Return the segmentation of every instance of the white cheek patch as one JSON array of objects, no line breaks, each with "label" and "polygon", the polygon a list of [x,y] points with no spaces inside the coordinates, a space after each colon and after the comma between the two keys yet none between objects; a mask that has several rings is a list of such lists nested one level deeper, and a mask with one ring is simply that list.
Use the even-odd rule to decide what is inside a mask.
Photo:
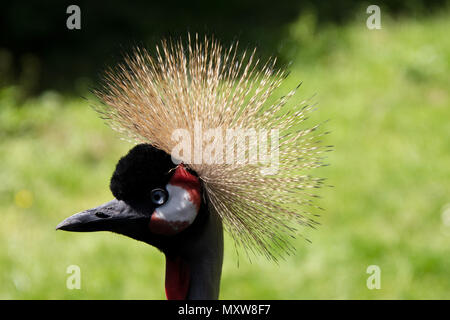
[{"label": "white cheek patch", "polygon": [[163,234],[168,235],[175,234],[183,230],[191,224],[195,220],[198,210],[198,206],[194,202],[189,191],[179,186],[168,184],[166,187],[169,197],[165,204],[155,209],[154,213],[152,215],[149,226],[151,231],[157,234]]}]

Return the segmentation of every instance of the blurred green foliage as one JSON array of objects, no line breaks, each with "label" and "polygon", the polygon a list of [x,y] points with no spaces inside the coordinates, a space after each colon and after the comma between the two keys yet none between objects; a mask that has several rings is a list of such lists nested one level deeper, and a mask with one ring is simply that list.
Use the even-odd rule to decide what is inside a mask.
[{"label": "blurred green foliage", "polygon": [[[332,131],[326,142],[336,146],[327,160],[331,165],[314,173],[326,177],[334,187],[321,190],[320,206],[327,208],[320,220],[322,225],[316,230],[303,230],[313,244],[297,239],[297,254],[276,265],[260,259],[250,263],[241,256],[239,268],[231,240],[227,237],[221,299],[362,299],[393,299],[450,298],[450,208],[450,96],[450,65],[450,11],[446,9],[435,15],[421,18],[382,16],[382,29],[371,31],[365,27],[365,12],[346,24],[317,27],[318,16],[311,11],[302,13],[299,18],[288,25],[285,31],[290,42],[291,74],[281,91],[286,92],[303,80],[303,85],[295,99],[310,98],[315,92],[319,107],[309,123],[331,119],[326,128]],[[108,182],[117,160],[131,147],[106,126],[90,108],[88,101],[49,90],[33,98],[21,100],[23,87],[3,86],[0,92],[0,299],[164,299],[164,258],[157,250],[146,245],[111,233],[75,234],[54,231],[54,227],[67,216],[111,199]],[[81,268],[82,290],[68,290],[66,268],[74,264]],[[381,290],[369,290],[366,286],[368,265],[378,265],[381,269]]]}]

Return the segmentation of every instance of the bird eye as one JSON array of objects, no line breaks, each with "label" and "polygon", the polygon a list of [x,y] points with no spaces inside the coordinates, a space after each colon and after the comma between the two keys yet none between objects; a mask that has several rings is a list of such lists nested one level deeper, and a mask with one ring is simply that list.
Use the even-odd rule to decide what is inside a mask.
[{"label": "bird eye", "polygon": [[153,203],[157,205],[161,205],[165,203],[167,201],[168,195],[166,191],[162,189],[155,189],[151,191],[151,199]]}]

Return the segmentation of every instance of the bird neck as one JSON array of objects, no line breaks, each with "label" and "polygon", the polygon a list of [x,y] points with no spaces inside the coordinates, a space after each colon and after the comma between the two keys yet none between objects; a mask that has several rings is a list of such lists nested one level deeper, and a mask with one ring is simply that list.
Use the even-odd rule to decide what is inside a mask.
[{"label": "bird neck", "polygon": [[197,229],[194,236],[183,242],[182,246],[176,252],[166,253],[166,278],[165,283],[167,299],[208,300],[213,300],[218,299],[219,295],[220,283],[223,259],[223,229],[221,219],[215,214],[206,210],[202,227]]}]

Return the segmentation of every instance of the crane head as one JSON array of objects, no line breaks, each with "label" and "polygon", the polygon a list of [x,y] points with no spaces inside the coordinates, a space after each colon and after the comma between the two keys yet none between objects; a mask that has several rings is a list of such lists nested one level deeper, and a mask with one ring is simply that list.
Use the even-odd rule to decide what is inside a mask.
[{"label": "crane head", "polygon": [[168,154],[148,144],[140,144],[131,149],[128,154],[120,159],[110,182],[110,188],[115,198],[97,207],[83,211],[69,217],[60,223],[56,228],[60,230],[79,232],[109,231],[121,234],[137,240],[146,242],[165,252],[191,232],[190,229],[199,214],[202,205],[201,196],[201,184],[195,173],[189,171],[183,164],[175,165]]}]

